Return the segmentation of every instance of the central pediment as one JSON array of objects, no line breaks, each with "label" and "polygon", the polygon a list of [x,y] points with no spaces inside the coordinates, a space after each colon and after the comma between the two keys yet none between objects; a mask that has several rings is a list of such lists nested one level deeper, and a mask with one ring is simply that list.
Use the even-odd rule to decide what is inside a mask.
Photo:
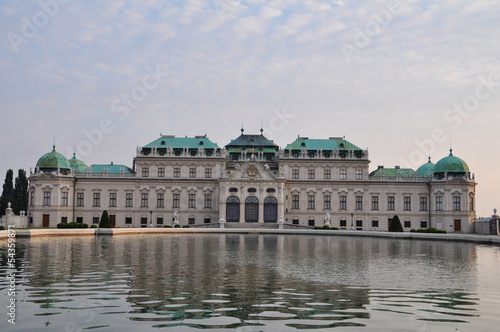
[{"label": "central pediment", "polygon": [[274,181],[276,180],[275,176],[271,173],[268,165],[255,161],[249,161],[239,165],[238,163],[234,172],[229,176],[228,180],[232,181],[236,180],[257,181]]}]

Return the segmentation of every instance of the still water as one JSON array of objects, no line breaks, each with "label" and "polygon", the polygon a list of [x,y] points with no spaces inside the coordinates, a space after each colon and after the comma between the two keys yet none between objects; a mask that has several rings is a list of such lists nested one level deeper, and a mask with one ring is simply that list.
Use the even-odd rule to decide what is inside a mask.
[{"label": "still water", "polygon": [[498,331],[500,323],[500,247],[436,241],[415,241],[369,238],[285,235],[181,234],[177,235],[153,235],[18,239],[16,250],[16,325],[9,324],[5,308],[8,303],[7,256],[7,241],[0,242],[0,294],[2,309],[0,319],[0,331],[82,331],[89,330],[116,331],[141,330],[198,331],[203,328],[218,331],[295,331],[305,329],[359,331]]}]

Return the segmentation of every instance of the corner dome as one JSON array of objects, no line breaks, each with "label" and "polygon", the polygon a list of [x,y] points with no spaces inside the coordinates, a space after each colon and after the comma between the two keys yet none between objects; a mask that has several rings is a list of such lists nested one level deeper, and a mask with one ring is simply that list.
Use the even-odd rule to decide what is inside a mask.
[{"label": "corner dome", "polygon": [[428,162],[424,164],[417,169],[417,175],[422,177],[426,177],[431,176],[434,174],[435,164],[431,162],[431,158],[430,156]]},{"label": "corner dome", "polygon": [[66,174],[70,172],[71,168],[70,164],[64,155],[57,152],[53,144],[53,150],[50,152],[42,156],[37,162],[36,167],[43,171],[54,171],[58,169],[63,173]]},{"label": "corner dome", "polygon": [[88,167],[84,162],[78,159],[76,159],[76,155],[77,154],[73,153],[73,158],[68,160],[68,161],[73,172],[77,173],[81,173],[85,171]]},{"label": "corner dome", "polygon": [[455,176],[460,176],[464,175],[469,172],[469,168],[466,162],[460,158],[453,156],[452,150],[451,148],[449,156],[443,158],[437,162],[434,168],[434,174],[440,178],[443,178],[445,173]]}]

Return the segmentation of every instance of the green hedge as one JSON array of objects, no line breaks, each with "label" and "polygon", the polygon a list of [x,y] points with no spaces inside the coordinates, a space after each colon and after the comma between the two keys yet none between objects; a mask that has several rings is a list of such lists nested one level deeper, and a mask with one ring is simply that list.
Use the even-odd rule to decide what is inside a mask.
[{"label": "green hedge", "polygon": [[428,228],[426,229],[421,229],[413,230],[412,228],[411,232],[426,233],[447,233],[447,231],[443,230],[438,230],[435,228]]}]

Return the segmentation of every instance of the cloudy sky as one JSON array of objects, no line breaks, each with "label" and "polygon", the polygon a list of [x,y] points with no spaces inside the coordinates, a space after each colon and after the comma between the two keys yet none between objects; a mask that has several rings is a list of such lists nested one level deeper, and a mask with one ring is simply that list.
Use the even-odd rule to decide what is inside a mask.
[{"label": "cloudy sky", "polygon": [[131,166],[136,149],[163,134],[181,136],[206,135],[222,147],[239,135],[242,122],[246,133],[258,133],[262,123],[265,135],[283,147],[299,135],[314,138],[342,136],[360,147],[370,149],[371,171],[379,165],[418,168],[430,153],[433,163],[447,155],[451,144],[455,155],[465,160],[476,177],[479,215],[490,216],[494,207],[500,208],[499,194],[500,54],[499,22],[500,0],[443,0],[439,1],[395,0],[348,1],[336,0],[238,0],[106,1],[48,0],[34,1],[0,0],[0,142],[1,146],[0,173],[2,183],[6,169],[33,168],[39,157],[50,151],[55,137],[57,150],[70,158],[74,149],[86,164],[115,162]]}]

